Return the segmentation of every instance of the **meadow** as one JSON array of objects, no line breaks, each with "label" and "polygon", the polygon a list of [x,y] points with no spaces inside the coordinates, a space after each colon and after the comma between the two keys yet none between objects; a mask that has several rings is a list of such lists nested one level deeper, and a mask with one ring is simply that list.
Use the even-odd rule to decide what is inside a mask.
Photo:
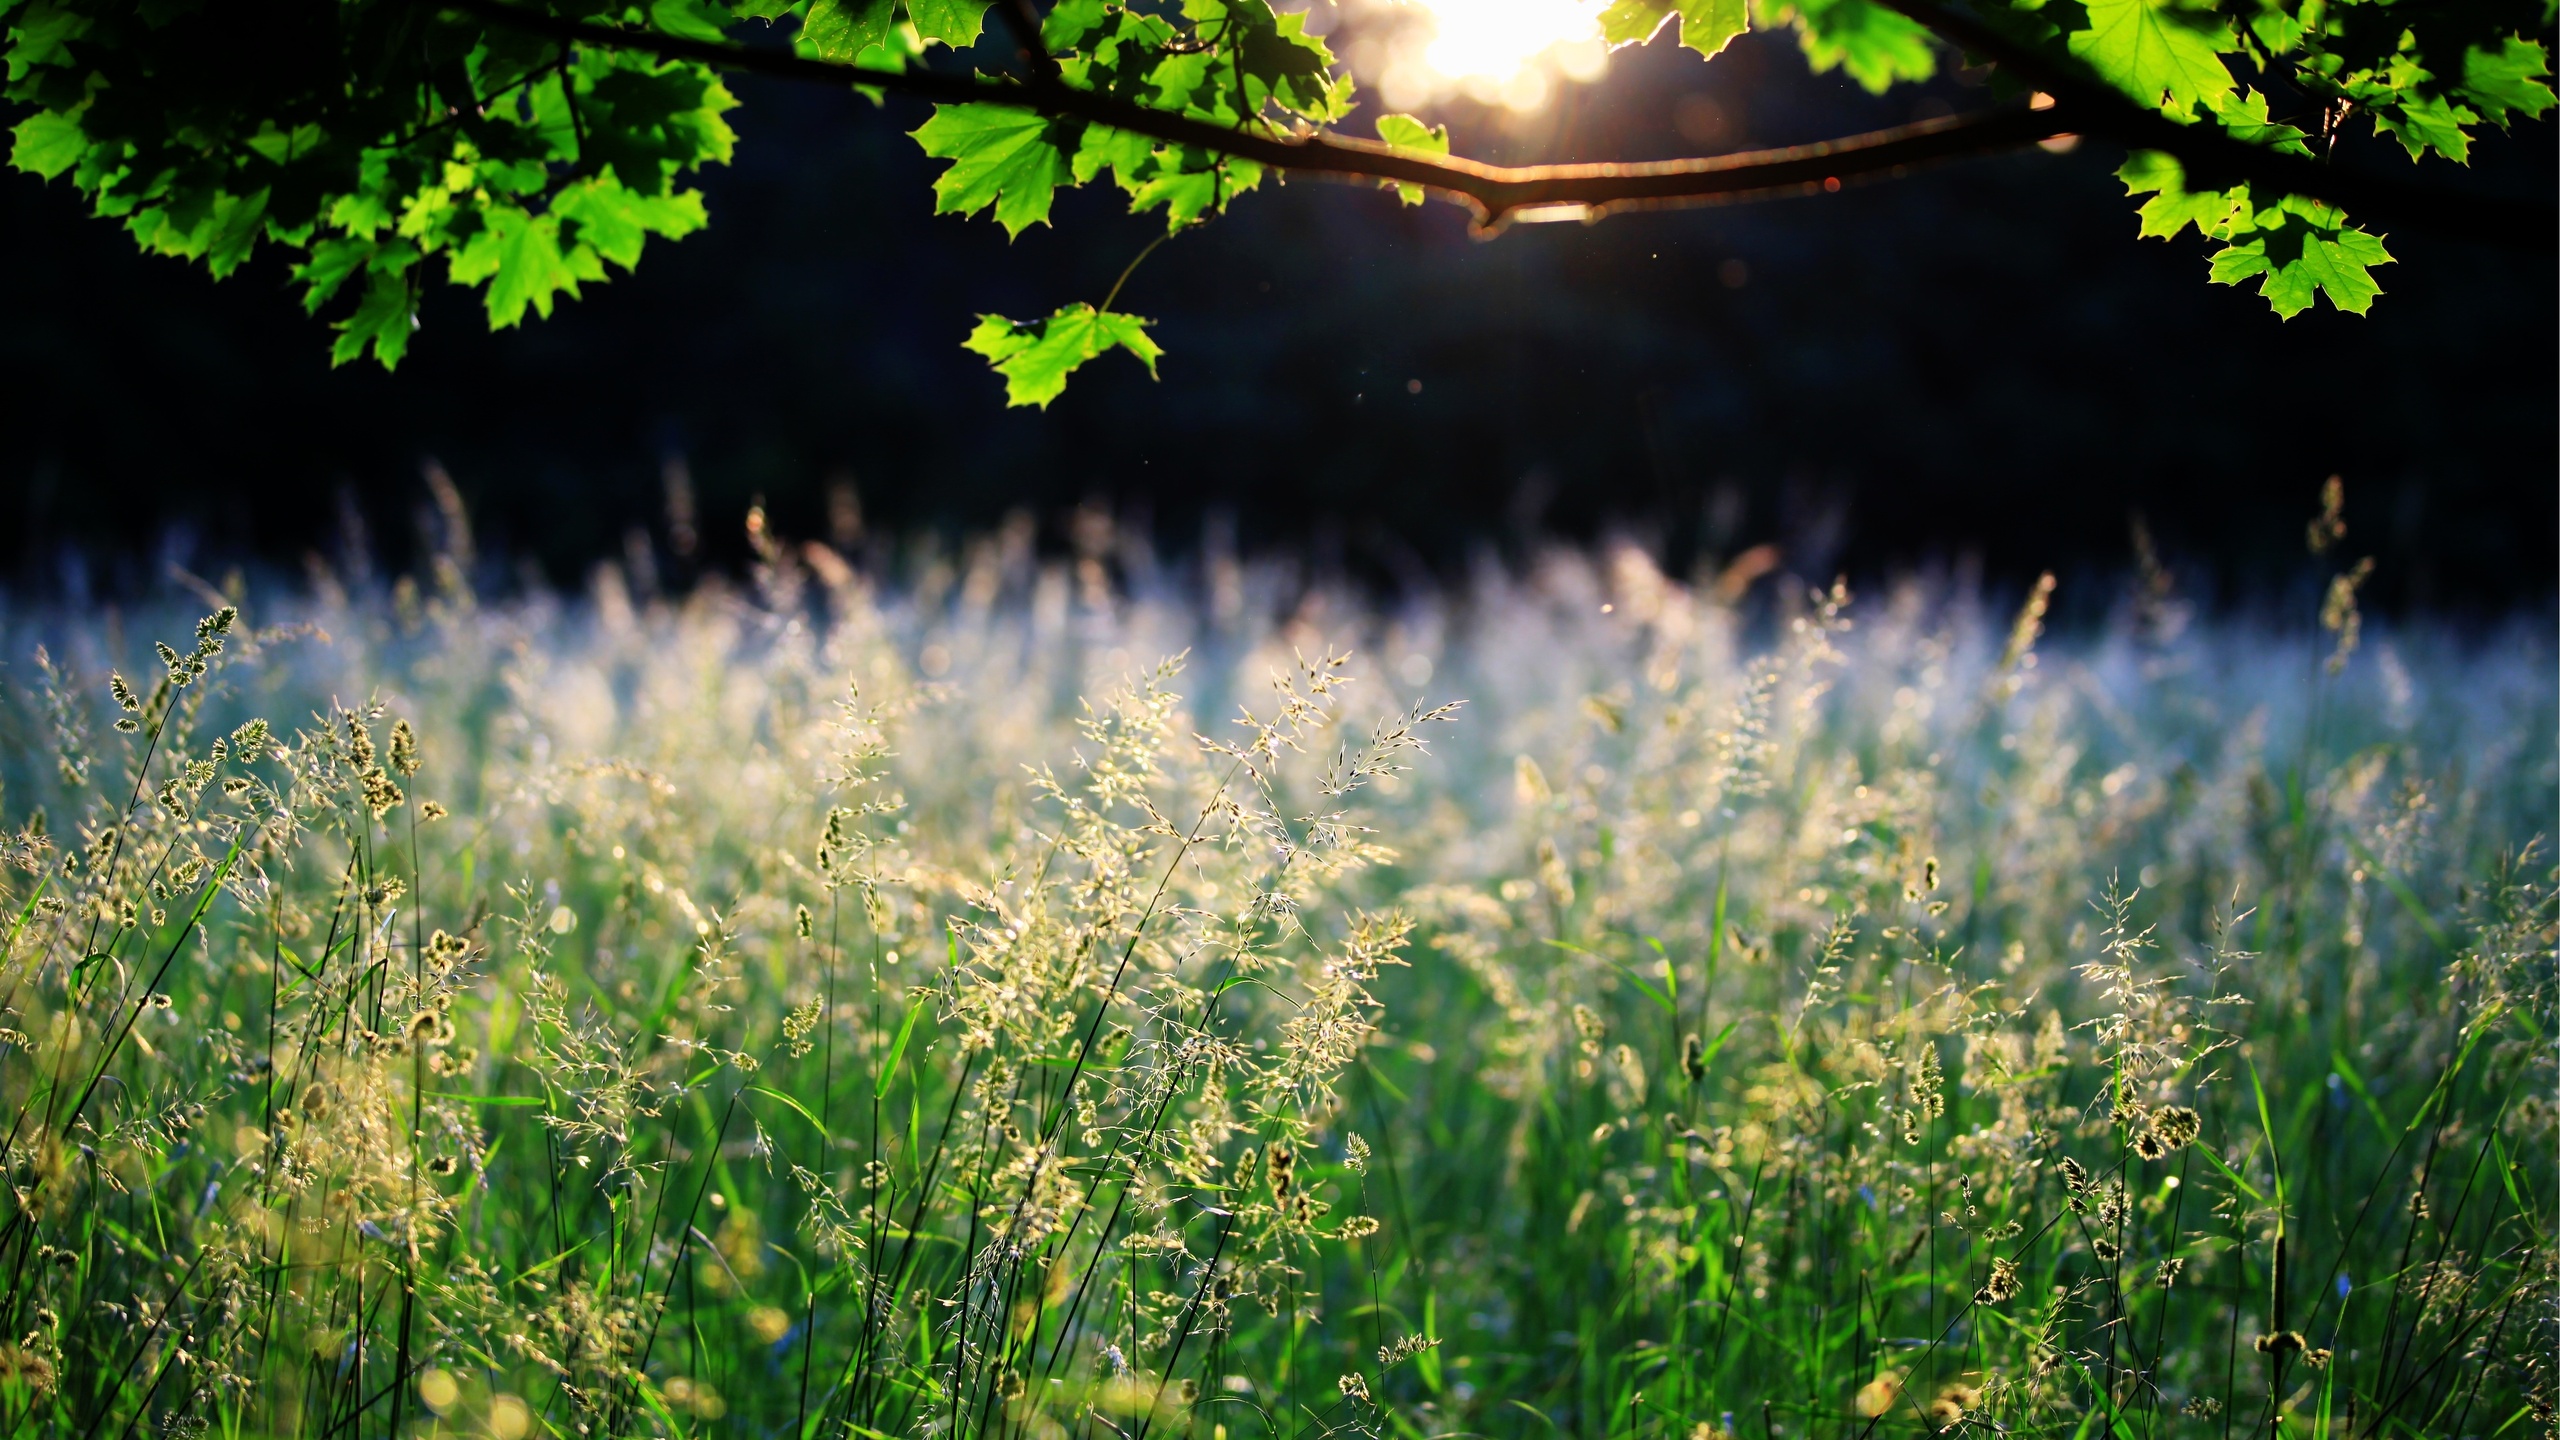
[{"label": "meadow", "polygon": [[2199,620],[2155,572],[2103,624],[2047,636],[2045,602],[1916,582],[1860,595],[1739,569],[1666,577],[1638,548],[1560,549],[1447,592],[1372,603],[1266,564],[1165,567],[1107,533],[1044,562],[1018,530],[872,572],[754,526],[755,573],[670,596],[609,567],[583,596],[480,599],[461,541],[397,584],[211,593],[112,612],[0,610],[0,1090],[10,1191],[0,1215],[0,1423],[13,1436],[175,1436],[1195,1437],[2502,1436],[2555,1432],[2555,1130],[2554,659],[2547,625],[2461,630],[2366,622],[2349,583],[2303,614]]}]

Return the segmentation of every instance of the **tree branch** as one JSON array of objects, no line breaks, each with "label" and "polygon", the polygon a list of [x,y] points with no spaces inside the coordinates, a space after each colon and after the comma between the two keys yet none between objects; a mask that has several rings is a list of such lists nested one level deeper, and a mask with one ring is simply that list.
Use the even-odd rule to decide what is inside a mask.
[{"label": "tree branch", "polygon": [[946,104],[997,104],[1075,118],[1292,171],[1332,178],[1418,185],[1469,206],[1480,227],[1497,227],[1517,217],[1594,219],[1616,210],[1681,206],[1834,190],[1851,181],[1897,176],[1919,165],[2015,149],[2062,134],[2090,134],[2178,156],[2203,183],[2247,180],[2408,223],[2441,226],[2467,236],[2549,248],[2560,223],[2550,207],[2413,186],[2303,160],[2233,140],[2213,125],[2181,126],[2142,109],[2101,83],[2081,78],[1934,0],[1882,0],[1961,46],[1995,59],[2059,99],[2050,109],[2000,108],[1800,146],[1677,160],[1504,167],[1456,157],[1428,156],[1338,134],[1228,128],[1060,83],[1038,71],[1028,82],[918,70],[877,70],[797,55],[568,19],[497,0],[436,0],[440,7],[560,41],[639,51],[784,79],[861,87]]},{"label": "tree branch", "polygon": [[565,42],[639,51],[779,78],[867,88],[944,104],[999,104],[1075,118],[1280,168],[1327,177],[1419,185],[1470,206],[1480,226],[1497,226],[1520,214],[1580,207],[1578,218],[1594,219],[1610,211],[1821,191],[1866,177],[1897,174],[1916,165],[2022,147],[2076,128],[2065,108],[2000,110],[1934,120],[1810,145],[1669,161],[1502,167],[1457,157],[1428,156],[1342,135],[1233,129],[1038,78],[1020,81],[917,70],[891,71],[562,18],[496,0],[438,0],[440,7]]}]

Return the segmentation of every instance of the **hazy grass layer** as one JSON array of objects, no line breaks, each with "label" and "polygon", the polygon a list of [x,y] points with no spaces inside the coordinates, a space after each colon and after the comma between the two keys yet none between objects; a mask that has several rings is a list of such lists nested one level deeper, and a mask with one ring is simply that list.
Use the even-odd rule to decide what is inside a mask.
[{"label": "hazy grass layer", "polygon": [[2162,591],[2129,598],[2117,627],[2062,643],[1958,594],[1792,594],[1746,623],[1727,577],[1665,578],[1634,550],[1570,555],[1383,613],[1228,566],[1190,590],[1104,561],[1043,568],[998,550],[895,589],[761,533],[755,586],[637,599],[609,572],[586,601],[480,604],[458,577],[373,598],[230,597],[215,615],[19,616],[2,624],[0,1090],[11,1192],[0,1204],[0,1424],[20,1434],[977,1436],[1632,1435],[2474,1436],[2552,1433],[2554,1109],[2553,660],[2544,637],[2360,632],[2349,590],[2320,627],[2190,626]]}]

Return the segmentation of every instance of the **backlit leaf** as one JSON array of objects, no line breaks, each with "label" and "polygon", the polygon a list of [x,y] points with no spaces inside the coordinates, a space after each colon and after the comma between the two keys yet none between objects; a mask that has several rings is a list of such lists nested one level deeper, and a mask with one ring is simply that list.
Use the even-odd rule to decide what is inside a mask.
[{"label": "backlit leaf", "polygon": [[2139,209],[2139,235],[2144,238],[2173,238],[2190,225],[2207,237],[2218,235],[2236,207],[2246,204],[2246,190],[2190,192],[2184,189],[2182,168],[2176,159],[2162,152],[2136,151],[2117,172],[2130,194],[2154,193]]},{"label": "backlit leaf", "polygon": [[1869,92],[1880,93],[1898,81],[1923,81],[1935,74],[1936,62],[1929,32],[1916,22],[1871,0],[1760,0],[1764,23],[1777,23],[1792,17],[1799,27],[1801,49],[1817,74],[1841,68]]},{"label": "backlit leaf", "polygon": [[2463,92],[2486,119],[2502,126],[2508,123],[2509,112],[2536,119],[2560,101],[2545,77],[2551,72],[2542,42],[2509,37],[2494,51],[2475,46],[2466,50],[2461,83]]},{"label": "backlit leaf", "polygon": [[[1397,148],[1444,156],[1450,153],[1450,135],[1445,125],[1433,129],[1411,115],[1389,114],[1380,116],[1375,126],[1380,140]],[[1415,184],[1398,183],[1393,186],[1403,204],[1418,205],[1425,199],[1423,188]]]},{"label": "backlit leaf", "polygon": [[920,36],[927,41],[937,41],[955,48],[965,48],[976,43],[983,29],[983,20],[988,8],[987,0],[906,0],[909,16]]},{"label": "backlit leaf", "polygon": [[1145,333],[1146,319],[1080,304],[1063,307],[1042,322],[1020,322],[985,314],[964,347],[985,357],[1006,382],[1008,406],[1034,405],[1044,409],[1061,393],[1071,372],[1112,348],[1124,349],[1144,363],[1153,377],[1161,350]]},{"label": "backlit leaf", "polygon": [[547,319],[559,293],[576,299],[580,282],[605,279],[599,258],[592,249],[581,245],[562,246],[560,232],[561,217],[553,214],[533,215],[509,205],[492,209],[485,227],[462,246],[449,263],[450,277],[458,284],[486,283],[485,304],[491,329],[506,329],[520,323],[528,306]]},{"label": "backlit leaf", "polygon": [[1652,38],[1675,14],[1681,21],[1680,44],[1712,58],[1734,39],[1750,28],[1749,0],[1630,0],[1615,0],[1599,16],[1603,39],[1613,45],[1641,43]]},{"label": "backlit leaf", "polygon": [[2145,105],[2163,106],[2175,115],[2190,115],[2200,103],[2210,108],[2237,87],[2219,53],[2236,45],[2229,24],[2210,11],[2190,11],[2166,0],[2087,0],[2085,8],[2091,28],[2069,35],[2067,48],[2111,83]]},{"label": "backlit leaf", "polygon": [[702,228],[709,221],[699,192],[690,190],[661,195],[638,195],[608,176],[593,178],[562,191],[552,202],[550,213],[575,223],[575,242],[593,249],[600,258],[627,270],[636,267],[648,234],[675,240]]},{"label": "backlit leaf", "polygon": [[1049,136],[1051,121],[1028,109],[983,103],[938,106],[925,124],[911,133],[928,155],[953,162],[936,182],[936,213],[973,214],[992,206],[997,219],[1013,237],[1031,225],[1047,221],[1056,185],[1073,178],[1063,157]]},{"label": "backlit leaf", "polygon": [[820,59],[850,64],[865,50],[887,40],[894,18],[895,0],[814,0],[801,26],[795,47],[804,54]]},{"label": "backlit leaf", "polygon": [[414,298],[406,272],[415,259],[415,251],[404,244],[396,244],[393,264],[376,263],[369,276],[367,289],[355,313],[334,325],[339,333],[332,347],[333,367],[362,357],[369,350],[384,369],[395,369],[416,326]]},{"label": "backlit leaf", "polygon": [[79,160],[89,143],[75,114],[40,111],[20,122],[15,129],[10,159],[13,166],[53,180]]},{"label": "backlit leaf", "polygon": [[2466,107],[2452,105],[2439,93],[2408,98],[2395,107],[2377,108],[2374,113],[2376,131],[2397,138],[2413,161],[2421,158],[2431,149],[2459,163],[2467,163],[2469,138],[2463,127],[2476,122],[2480,116]]},{"label": "backlit leaf", "polygon": [[2287,320],[2309,308],[2324,293],[2339,310],[2364,315],[2382,292],[2369,269],[2393,261],[2380,238],[2342,223],[2335,209],[2290,198],[2254,217],[2255,232],[2211,257],[2210,276],[2217,283],[2238,284],[2252,278],[2260,279],[2259,292],[2279,315]]}]

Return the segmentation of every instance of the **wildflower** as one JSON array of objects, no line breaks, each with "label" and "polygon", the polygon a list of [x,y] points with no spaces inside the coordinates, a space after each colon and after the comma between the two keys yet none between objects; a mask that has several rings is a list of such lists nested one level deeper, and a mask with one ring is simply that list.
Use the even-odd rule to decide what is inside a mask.
[{"label": "wildflower", "polygon": [[1924,1043],[1921,1047],[1918,1069],[1912,1083],[1913,1108],[1923,1119],[1934,1119],[1943,1114],[1943,1075],[1935,1045]]},{"label": "wildflower", "polygon": [[1984,1284],[1976,1293],[1977,1302],[1987,1304],[1999,1304],[2014,1298],[2020,1290],[2019,1270],[2014,1260],[2006,1258],[1994,1258]]},{"label": "wildflower", "polygon": [[448,1177],[458,1172],[459,1165],[458,1160],[452,1155],[438,1155],[430,1160],[427,1167],[429,1173],[439,1177]]},{"label": "wildflower", "polygon": [[2350,569],[2333,577],[2323,603],[2320,617],[2322,626],[2337,636],[2334,649],[2326,662],[2326,670],[2333,675],[2341,672],[2360,642],[2361,618],[2356,593],[2373,572],[2374,560],[2368,555]]},{"label": "wildflower", "polygon": [[417,811],[419,818],[428,822],[440,821],[449,813],[444,805],[434,800],[421,801]]},{"label": "wildflower", "polygon": [[2193,1142],[2201,1133],[2201,1119],[2197,1112],[2184,1106],[2167,1106],[2154,1113],[2149,1133],[2155,1135],[2168,1151],[2173,1151]]},{"label": "wildflower", "polygon": [[359,781],[365,806],[377,821],[404,802],[405,796],[397,784],[379,767],[368,767],[359,774]]},{"label": "wildflower", "polygon": [[2154,1282],[2157,1287],[2165,1289],[2173,1287],[2182,1276],[2186,1262],[2183,1257],[2171,1257],[2160,1262],[2155,1272]]},{"label": "wildflower", "polygon": [[2199,1396],[2189,1399],[2181,1408],[2183,1413],[2194,1418],[2208,1418],[2220,1413],[2223,1408],[2222,1402],[2217,1397],[2207,1396]]},{"label": "wildflower", "polygon": [[2131,1147],[2136,1155],[2146,1161],[2157,1161],[2169,1153],[2169,1148],[2157,1130],[2153,1128],[2146,1128],[2133,1138]]},{"label": "wildflower", "polygon": [[2306,1364],[2314,1371],[2324,1371],[2332,1361],[2333,1352],[2325,1347],[2306,1351],[2303,1358]]},{"label": "wildflower", "polygon": [[803,939],[813,938],[814,928],[814,921],[812,913],[807,905],[798,903],[795,907],[795,929],[798,936]]},{"label": "wildflower", "polygon": [[2320,494],[2320,511],[2306,526],[2306,545],[2313,555],[2323,554],[2348,532],[2343,519],[2343,485],[2341,476],[2331,475],[2323,484]]},{"label": "wildflower", "polygon": [[2258,1353],[2280,1356],[2305,1350],[2307,1346],[2305,1339],[2298,1332],[2288,1330],[2258,1335],[2253,1344]]},{"label": "wildflower", "polygon": [[1367,1403],[1371,1398],[1370,1390],[1364,1377],[1356,1372],[1341,1374],[1337,1383],[1339,1392],[1344,1396]]},{"label": "wildflower", "polygon": [[2117,1242],[2106,1236],[2102,1235],[2092,1239],[2092,1253],[2102,1262],[2112,1263],[2121,1257],[2122,1248]]},{"label": "wildflower", "polygon": [[790,1056],[796,1058],[808,1054],[814,1047],[814,1042],[808,1038],[819,1022],[824,1008],[824,997],[814,997],[803,1005],[795,1008],[785,1015],[782,1028]]},{"label": "wildflower", "polygon": [[49,1395],[54,1387],[56,1376],[52,1361],[41,1354],[17,1344],[0,1344],[0,1385],[22,1386],[35,1397]]},{"label": "wildflower", "polygon": [[1442,1342],[1440,1338],[1408,1335],[1388,1345],[1379,1348],[1377,1352],[1379,1363],[1383,1366],[1390,1366],[1403,1360],[1438,1347]]},{"label": "wildflower", "polygon": [[407,720],[403,718],[395,722],[390,735],[390,767],[404,778],[413,777],[420,767],[420,761],[415,733]]}]

